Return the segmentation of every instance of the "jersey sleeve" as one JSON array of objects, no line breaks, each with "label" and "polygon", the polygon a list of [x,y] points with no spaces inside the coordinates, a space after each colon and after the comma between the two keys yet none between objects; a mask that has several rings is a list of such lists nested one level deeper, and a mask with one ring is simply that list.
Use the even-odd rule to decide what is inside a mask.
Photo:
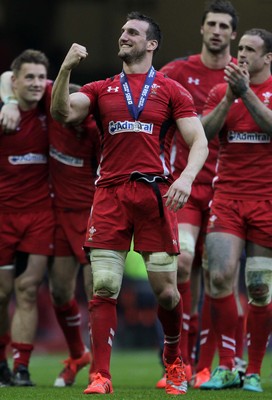
[{"label": "jersey sleeve", "polygon": [[173,114],[173,118],[176,120],[180,118],[195,117],[197,117],[197,114],[193,98],[189,92],[189,91],[185,89],[182,85],[175,81],[171,79],[172,99]]},{"label": "jersey sleeve", "polygon": [[203,109],[203,116],[204,116],[210,113],[220,102],[225,94],[227,87],[227,85],[225,84],[218,84],[211,89],[209,93]]}]

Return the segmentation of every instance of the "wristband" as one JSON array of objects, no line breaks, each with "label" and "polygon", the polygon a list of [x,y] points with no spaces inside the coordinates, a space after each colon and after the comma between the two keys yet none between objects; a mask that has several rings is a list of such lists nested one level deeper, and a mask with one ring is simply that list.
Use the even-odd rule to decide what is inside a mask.
[{"label": "wristband", "polygon": [[4,96],[2,100],[4,104],[14,104],[18,105],[18,101],[16,97],[14,96]]}]

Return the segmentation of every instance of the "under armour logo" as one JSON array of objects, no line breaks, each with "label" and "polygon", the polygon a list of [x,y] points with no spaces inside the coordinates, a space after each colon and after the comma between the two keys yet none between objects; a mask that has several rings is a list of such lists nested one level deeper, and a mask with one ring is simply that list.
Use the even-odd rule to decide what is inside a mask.
[{"label": "under armour logo", "polygon": [[193,77],[188,77],[188,83],[191,84],[199,85],[200,83],[200,79],[196,78],[196,79],[191,78]]},{"label": "under armour logo", "polygon": [[113,92],[117,93],[119,91],[119,87],[113,87],[109,86],[107,90],[107,92],[115,91]]}]

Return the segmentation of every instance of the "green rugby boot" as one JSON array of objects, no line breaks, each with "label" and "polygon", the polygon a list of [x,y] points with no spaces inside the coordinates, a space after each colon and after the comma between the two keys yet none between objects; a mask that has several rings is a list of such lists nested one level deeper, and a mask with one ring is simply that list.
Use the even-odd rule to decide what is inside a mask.
[{"label": "green rugby boot", "polygon": [[235,388],[240,387],[240,377],[238,371],[236,370],[231,371],[231,370],[220,367],[217,367],[213,372],[211,376],[210,380],[202,384],[199,388],[203,390],[217,390],[231,388]]},{"label": "green rugby boot", "polygon": [[256,392],[263,392],[262,385],[261,387],[261,382],[259,374],[252,374],[248,375],[245,375],[243,389],[244,390]]}]

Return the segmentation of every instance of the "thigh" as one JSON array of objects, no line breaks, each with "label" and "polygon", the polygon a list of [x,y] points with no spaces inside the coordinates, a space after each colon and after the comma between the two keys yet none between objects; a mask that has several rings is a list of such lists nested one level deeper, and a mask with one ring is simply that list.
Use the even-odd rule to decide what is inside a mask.
[{"label": "thigh", "polygon": [[235,271],[239,262],[245,243],[246,242],[237,236],[228,233],[218,232],[207,233],[206,242],[206,247],[208,262],[208,267],[210,272],[220,269],[230,273]]},{"label": "thigh", "polygon": [[134,242],[134,250],[140,252],[166,252],[170,254],[178,254],[179,250],[178,230],[176,213],[169,210],[169,208],[165,206],[166,198],[163,197],[168,190],[168,185],[164,184],[158,184],[162,197],[164,208],[164,216],[161,218],[159,211],[158,201],[155,193],[151,186],[137,181],[136,185],[135,198],[133,210]]},{"label": "thigh", "polygon": [[15,288],[17,293],[24,290],[37,288],[41,283],[45,275],[47,268],[48,258],[47,256],[30,254],[28,260],[27,268],[23,273],[16,278],[15,283]]},{"label": "thigh", "polygon": [[132,217],[130,217],[130,209],[128,205],[129,201],[130,193],[132,185],[118,185],[117,186],[104,188],[98,187],[95,193],[93,204],[87,227],[87,231],[84,246],[86,249],[91,248],[101,248],[122,251],[129,251],[133,232],[133,228]]},{"label": "thigh", "polygon": [[220,232],[234,235],[246,241],[246,233],[247,233],[245,221],[244,216],[241,212],[240,203],[234,200],[229,200],[214,198],[212,202],[211,207],[208,223],[207,229],[207,233],[216,233]]},{"label": "thigh", "polygon": [[24,229],[20,242],[18,246],[18,250],[28,253],[32,254],[43,255],[48,256],[53,254],[53,239],[55,224],[55,220],[54,215],[52,209],[33,213],[27,213],[22,215],[20,220],[21,224]]},{"label": "thigh", "polygon": [[79,269],[79,265],[73,256],[68,257],[54,257],[53,262],[49,269],[49,275],[50,283],[53,287],[58,286],[64,287],[71,284],[69,282],[75,282]]},{"label": "thigh", "polygon": [[65,256],[74,256],[77,260],[79,264],[84,264],[88,262],[85,251],[83,250],[83,246],[86,234],[87,223],[90,212],[90,210],[84,210],[66,212],[62,210],[57,210],[56,215],[56,227],[54,245],[54,255],[62,257]]},{"label": "thigh", "polygon": [[9,269],[1,268],[0,266],[0,300],[8,298],[10,298],[11,294],[13,290],[14,284],[14,278],[15,280],[14,273],[14,269],[8,268]]},{"label": "thigh", "polygon": [[264,248],[272,248],[272,201],[268,200],[262,201],[253,201],[241,202],[241,206],[244,210],[247,223],[247,241],[249,241]]}]

